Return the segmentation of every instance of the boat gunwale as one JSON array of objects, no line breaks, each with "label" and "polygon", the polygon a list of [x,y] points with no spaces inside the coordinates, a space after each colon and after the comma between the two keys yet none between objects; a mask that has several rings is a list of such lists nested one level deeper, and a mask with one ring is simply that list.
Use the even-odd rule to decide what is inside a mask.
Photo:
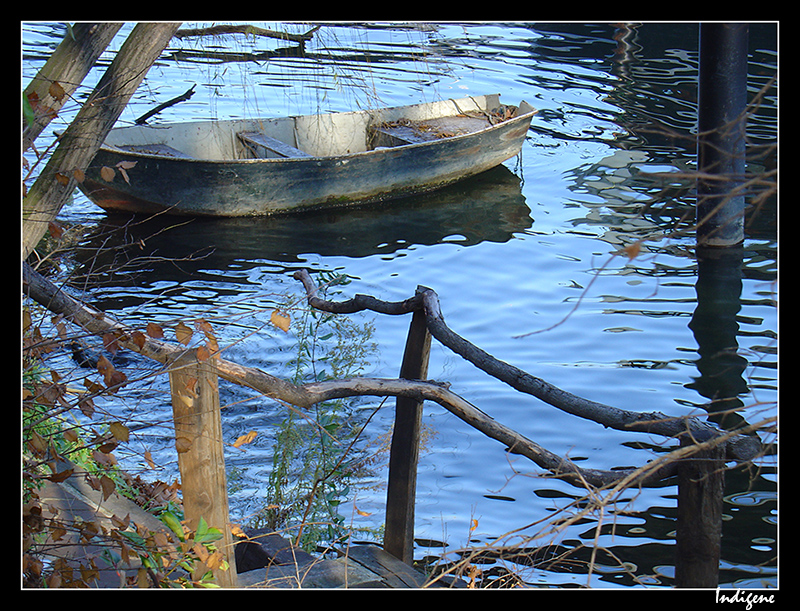
[{"label": "boat gunwale", "polygon": [[[538,109],[533,109],[525,113],[517,115],[475,131],[439,138],[434,140],[412,143],[335,155],[330,155],[299,157],[257,158],[247,159],[204,159],[190,156],[180,157],[161,154],[126,150],[120,147],[125,145],[101,145],[99,151],[121,156],[135,158],[144,158],[177,162],[200,163],[220,165],[225,164],[250,164],[295,162],[304,163],[312,163],[324,160],[334,161],[373,154],[384,153],[388,151],[405,150],[412,148],[417,148],[465,138],[485,133],[522,120],[537,114]],[[206,124],[233,123],[240,122],[242,119],[224,119],[220,121],[205,120],[155,125],[135,126],[126,126],[114,129],[129,129],[139,127],[168,130],[175,126],[191,124]],[[372,111],[355,111],[356,113],[373,114],[382,110],[393,110],[394,108]],[[354,111],[345,111],[341,113],[326,113],[327,115],[346,114]],[[253,119],[253,121],[271,120],[276,118],[267,118]],[[295,119],[298,117],[292,116],[285,119]],[[152,146],[150,145],[135,145],[139,146]]]}]

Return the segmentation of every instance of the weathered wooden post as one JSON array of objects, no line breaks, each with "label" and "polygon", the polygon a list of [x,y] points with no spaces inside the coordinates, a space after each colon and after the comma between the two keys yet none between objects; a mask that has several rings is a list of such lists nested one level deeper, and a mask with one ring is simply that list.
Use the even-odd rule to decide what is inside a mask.
[{"label": "weathered wooden post", "polygon": [[[745,197],[742,188],[745,172],[748,24],[705,23],[700,25],[699,48],[698,102],[697,220],[696,241],[699,253],[715,247],[730,248],[740,244],[744,238]],[[675,583],[678,588],[715,588],[718,584],[724,480],[724,445],[682,459],[678,469],[678,492]],[[681,441],[684,447],[696,442],[687,434]]]},{"label": "weathered wooden post", "polygon": [[747,90],[747,60],[748,24],[706,23],[700,25],[698,92],[698,158],[697,167],[699,174],[697,182],[697,243],[707,246],[730,246],[743,241],[745,201],[741,189],[745,172],[745,141]]},{"label": "weathered wooden post", "polygon": [[[413,562],[414,512],[422,410],[423,403],[411,398],[398,397],[396,401],[396,415],[391,445],[387,495],[386,523],[384,537],[384,550],[409,565]],[[399,378],[421,380],[427,376],[431,339],[425,320],[424,311],[417,310],[412,315]]]},{"label": "weathered wooden post", "polygon": [[[678,507],[676,541],[675,585],[679,588],[716,588],[718,584],[720,554],[725,458],[724,443],[711,449],[698,452],[690,457],[682,459],[678,472]],[[682,446],[691,446],[696,442],[687,434],[682,441]]]},{"label": "weathered wooden post", "polygon": [[202,517],[210,527],[219,529],[223,534],[223,538],[215,544],[230,565],[227,570],[213,569],[217,584],[223,587],[237,587],[237,577],[232,536],[228,523],[229,515],[218,384],[218,379],[213,357],[200,361],[195,350],[190,350],[177,359],[170,367],[169,374],[176,442],[183,500],[184,516],[190,529],[195,531]]}]

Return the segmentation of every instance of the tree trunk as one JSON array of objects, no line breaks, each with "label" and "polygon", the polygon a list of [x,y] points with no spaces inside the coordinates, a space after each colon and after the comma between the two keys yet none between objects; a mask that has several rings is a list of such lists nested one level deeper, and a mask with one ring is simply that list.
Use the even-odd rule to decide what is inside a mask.
[{"label": "tree trunk", "polygon": [[85,170],[152,64],[156,61],[178,27],[177,23],[137,24],[96,87],[94,91],[65,132],[58,147],[23,201],[23,260],[30,255],[76,186],[76,175]]},{"label": "tree trunk", "polygon": [[[23,152],[29,147],[57,114],[65,101],[70,98],[121,27],[123,23],[76,23],[72,29],[71,35],[67,35],[24,90],[24,97],[31,101],[35,114],[33,122],[29,125],[23,125]],[[52,83],[58,83],[63,93],[54,97],[51,90]]]}]

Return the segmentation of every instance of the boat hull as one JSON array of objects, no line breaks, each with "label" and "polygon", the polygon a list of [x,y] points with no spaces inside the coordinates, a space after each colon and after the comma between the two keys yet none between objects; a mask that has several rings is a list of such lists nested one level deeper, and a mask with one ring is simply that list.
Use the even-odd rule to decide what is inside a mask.
[{"label": "boat hull", "polygon": [[[179,157],[122,150],[118,144],[101,147],[79,188],[94,202],[105,210],[144,213],[165,212],[178,215],[203,216],[260,216],[376,202],[436,189],[490,169],[519,154],[535,111],[523,102],[515,116],[473,132],[398,146],[359,150],[310,155],[296,158],[210,159]],[[326,116],[346,119],[348,133],[358,131],[358,126],[412,114],[424,104],[372,113],[342,113]],[[138,142],[164,140],[169,128],[153,127],[146,137],[137,133]],[[478,98],[483,105],[498,101],[495,95]],[[463,99],[453,102],[459,110],[467,104]],[[107,180],[109,168],[115,169],[112,180]],[[117,134],[117,142],[124,142],[124,134]],[[243,125],[237,124],[230,129],[241,131]],[[315,148],[309,139],[308,149]]]}]

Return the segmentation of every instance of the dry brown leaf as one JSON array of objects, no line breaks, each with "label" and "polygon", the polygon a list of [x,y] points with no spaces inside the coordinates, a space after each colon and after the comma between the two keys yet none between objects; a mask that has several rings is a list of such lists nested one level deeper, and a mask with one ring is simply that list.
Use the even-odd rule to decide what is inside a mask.
[{"label": "dry brown leaf", "polygon": [[136,346],[140,349],[142,349],[146,342],[146,337],[141,331],[135,331],[131,333],[131,339]]},{"label": "dry brown leaf", "polygon": [[116,166],[126,183],[130,184],[130,180],[126,170],[133,168],[137,162],[135,161],[122,161],[118,163],[117,162]]},{"label": "dry brown leaf", "polygon": [[100,374],[104,376],[104,381],[107,390],[114,387],[123,385],[127,380],[127,376],[123,373],[116,370],[113,365],[105,356],[101,355],[98,360],[97,369]]},{"label": "dry brown leaf", "polygon": [[257,431],[251,431],[237,438],[237,439],[232,446],[238,448],[243,445],[251,443],[257,436]]},{"label": "dry brown leaf", "polygon": [[103,166],[100,171],[101,178],[107,182],[112,182],[114,178],[115,174],[114,169],[106,166]]},{"label": "dry brown leaf", "polygon": [[116,487],[115,483],[109,476],[103,475],[100,479],[100,483],[102,490],[103,500],[107,500],[114,491]]},{"label": "dry brown leaf", "polygon": [[188,451],[191,447],[192,443],[191,439],[184,437],[177,437],[175,441],[176,450],[180,453],[184,453]]},{"label": "dry brown leaf", "polygon": [[118,352],[120,348],[118,338],[115,334],[111,333],[107,333],[102,335],[102,341],[105,349],[109,351],[113,356]]},{"label": "dry brown leaf", "polygon": [[74,470],[70,468],[65,470],[58,473],[53,474],[47,477],[47,479],[53,482],[58,483],[62,482],[69,478],[73,474]]},{"label": "dry brown leaf", "polygon": [[270,317],[270,322],[275,326],[285,332],[288,332],[290,327],[290,319],[288,315],[284,313],[274,309]]},{"label": "dry brown leaf", "polygon": [[97,368],[98,372],[104,375],[104,376],[114,370],[113,364],[103,355],[100,355],[99,359],[98,357]]},{"label": "dry brown leaf", "polygon": [[42,436],[35,431],[31,431],[31,436],[28,442],[28,446],[35,454],[39,455],[43,455],[47,452],[48,446],[47,440]]},{"label": "dry brown leaf", "polygon": [[163,338],[163,331],[161,327],[157,324],[152,322],[148,322],[146,329],[146,333],[149,337],[157,339]]},{"label": "dry brown leaf", "polygon": [[176,337],[179,342],[184,345],[187,345],[190,341],[193,334],[191,328],[186,325],[182,322],[179,322],[175,329]]},{"label": "dry brown leaf", "polygon": [[158,549],[168,549],[170,546],[170,541],[166,533],[162,531],[157,531],[153,533],[153,541]]},{"label": "dry brown leaf", "polygon": [[204,319],[197,319],[194,323],[195,328],[200,331],[207,335],[213,336],[213,329],[210,323]]},{"label": "dry brown leaf", "polygon": [[66,529],[60,527],[56,527],[50,531],[50,537],[55,541],[60,541],[67,533]]},{"label": "dry brown leaf", "polygon": [[132,557],[132,549],[124,543],[121,539],[118,543],[121,557],[124,563],[130,565]]},{"label": "dry brown leaf", "polygon": [[53,81],[50,85],[48,89],[48,94],[56,100],[60,102],[65,96],[65,91],[61,85],[57,81]]},{"label": "dry brown leaf", "polygon": [[48,229],[50,234],[53,238],[57,240],[61,238],[64,232],[63,227],[55,221],[50,221],[48,224]]},{"label": "dry brown leaf", "polygon": [[195,321],[194,325],[196,329],[204,334],[206,338],[206,347],[210,353],[214,353],[219,352],[219,346],[211,324],[207,321],[203,319],[199,319]]},{"label": "dry brown leaf", "polygon": [[217,550],[212,553],[205,561],[206,564],[210,570],[214,570],[219,569],[222,565],[225,559],[221,552]]},{"label": "dry brown leaf", "polygon": [[[78,406],[82,414],[87,417],[92,418],[95,412],[95,407],[93,402],[91,398],[87,397],[82,399],[78,402]],[[99,387],[99,385],[94,383],[87,380],[84,384],[89,384],[93,386]]]},{"label": "dry brown leaf", "polygon": [[195,543],[192,549],[199,559],[204,562],[209,558],[209,552],[205,546],[201,543]]},{"label": "dry brown leaf", "polygon": [[196,353],[197,360],[200,362],[203,362],[209,359],[211,355],[209,349],[205,346],[202,345],[197,348]]},{"label": "dry brown leaf", "polygon": [[641,241],[638,241],[623,248],[630,261],[635,258],[636,258],[640,252],[641,248]]},{"label": "dry brown leaf", "polygon": [[129,428],[120,422],[114,421],[109,426],[110,431],[114,437],[116,439],[123,442],[127,442],[129,439]]},{"label": "dry brown leaf", "polygon": [[130,522],[130,514],[129,513],[123,518],[119,518],[115,513],[111,517],[112,524],[117,528],[121,530],[126,530]]},{"label": "dry brown leaf", "polygon": [[82,565],[80,569],[81,580],[85,583],[89,583],[98,578],[99,574],[99,569],[92,567],[87,567]]}]

